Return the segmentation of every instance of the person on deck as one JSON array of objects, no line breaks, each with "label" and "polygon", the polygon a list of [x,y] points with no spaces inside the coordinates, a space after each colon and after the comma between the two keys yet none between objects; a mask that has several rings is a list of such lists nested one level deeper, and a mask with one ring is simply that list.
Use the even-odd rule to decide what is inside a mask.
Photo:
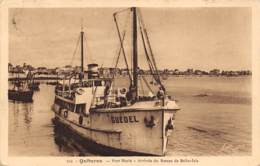
[{"label": "person on deck", "polygon": [[160,99],[164,98],[164,94],[165,95],[163,90],[162,87],[160,87],[158,92],[157,93],[157,98]]}]

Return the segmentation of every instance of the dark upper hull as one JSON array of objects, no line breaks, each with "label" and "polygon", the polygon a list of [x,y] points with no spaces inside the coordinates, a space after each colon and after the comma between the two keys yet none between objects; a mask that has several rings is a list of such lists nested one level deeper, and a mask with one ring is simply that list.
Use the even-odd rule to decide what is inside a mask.
[{"label": "dark upper hull", "polygon": [[33,101],[32,96],[33,98],[33,91],[29,90],[30,91],[24,91],[12,90],[8,90],[8,98],[9,100],[22,101],[27,102],[31,102]]}]

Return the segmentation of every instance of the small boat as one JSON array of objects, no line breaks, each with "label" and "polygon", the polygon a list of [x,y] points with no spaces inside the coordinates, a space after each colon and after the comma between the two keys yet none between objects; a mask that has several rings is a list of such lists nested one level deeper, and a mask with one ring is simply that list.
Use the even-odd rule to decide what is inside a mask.
[{"label": "small boat", "polygon": [[13,87],[12,88],[8,90],[8,96],[9,100],[19,101],[26,102],[32,102],[33,100],[33,91],[29,89],[27,83],[19,80],[17,80],[13,83]]},{"label": "small boat", "polygon": [[13,90],[8,90],[8,94],[9,100],[21,101],[26,102],[32,102],[33,91],[29,90],[27,91],[19,90],[21,91]]},{"label": "small boat", "polygon": [[[162,84],[151,49],[149,40],[141,18],[139,10],[134,7],[127,10],[131,13],[133,26],[132,36],[133,40],[132,47],[132,65],[130,70],[128,63],[125,58],[130,85],[125,87],[114,87],[116,78],[113,73],[113,78],[104,78],[99,76],[98,64],[89,64],[87,73],[84,69],[83,53],[84,31],[80,32],[81,44],[81,69],[80,73],[76,73],[69,75],[63,79],[62,84],[57,85],[55,89],[55,99],[52,108],[55,114],[53,122],[62,126],[80,137],[82,142],[87,144],[89,148],[95,150],[99,149],[100,153],[108,155],[153,155],[162,156],[166,154],[167,150],[168,139],[174,129],[175,114],[180,109],[173,98],[167,94],[166,88]],[[149,63],[152,79],[156,82],[158,93],[153,91],[145,77],[139,74],[137,43],[137,23],[138,21],[144,48],[146,55],[146,59]],[[118,54],[118,59],[122,52],[125,57],[123,41],[124,35],[122,38],[117,21],[116,12],[114,18],[118,32],[120,43],[120,54]],[[147,93],[141,88],[145,86],[149,89]],[[141,84],[140,80],[143,80],[143,84]]]}]

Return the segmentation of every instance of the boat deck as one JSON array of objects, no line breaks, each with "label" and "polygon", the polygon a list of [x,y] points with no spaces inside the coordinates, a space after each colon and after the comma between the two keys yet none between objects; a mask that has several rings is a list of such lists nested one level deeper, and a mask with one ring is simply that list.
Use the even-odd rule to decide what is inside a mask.
[{"label": "boat deck", "polygon": [[93,109],[93,111],[98,112],[108,112],[114,111],[118,112],[123,111],[146,111],[144,110],[151,111],[156,111],[164,109],[170,110],[174,110],[176,111],[180,109],[176,103],[175,102],[175,101],[168,100],[168,103],[166,100],[166,105],[162,106],[162,101],[160,100],[155,100],[153,101],[139,101],[133,104],[122,107],[103,108]]}]

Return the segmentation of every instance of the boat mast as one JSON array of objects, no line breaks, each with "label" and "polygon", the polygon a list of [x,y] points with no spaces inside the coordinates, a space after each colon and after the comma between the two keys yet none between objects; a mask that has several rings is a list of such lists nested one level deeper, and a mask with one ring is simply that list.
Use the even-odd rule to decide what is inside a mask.
[{"label": "boat mast", "polygon": [[79,74],[79,80],[81,83],[84,77],[84,48],[83,43],[84,45],[83,41],[84,35],[82,24],[81,26],[81,31],[80,35],[81,41],[81,72]]},{"label": "boat mast", "polygon": [[132,94],[133,100],[136,101],[138,96],[138,57],[137,53],[138,55],[137,48],[137,20],[136,11],[136,7],[134,7],[132,8],[133,16],[133,42],[132,40],[133,48],[133,77]]},{"label": "boat mast", "polygon": [[84,52],[83,41],[84,33],[82,27],[81,28],[81,71],[83,74],[84,70],[84,58],[83,60]]}]

